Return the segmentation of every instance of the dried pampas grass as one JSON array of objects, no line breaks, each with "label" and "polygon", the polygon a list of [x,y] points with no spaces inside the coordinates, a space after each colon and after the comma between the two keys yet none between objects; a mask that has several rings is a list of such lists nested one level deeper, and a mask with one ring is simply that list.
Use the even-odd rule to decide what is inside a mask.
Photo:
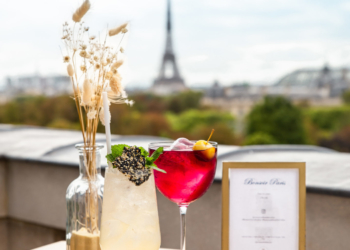
[{"label": "dried pampas grass", "polygon": [[74,74],[74,72],[72,64],[68,64],[67,68],[67,72],[70,77],[72,77]]},{"label": "dried pampas grass", "polygon": [[83,85],[82,101],[85,105],[89,105],[91,103],[91,99],[93,95],[93,88],[90,80],[89,79],[85,79]]},{"label": "dried pampas grass", "polygon": [[119,95],[122,91],[123,90],[121,82],[121,77],[118,73],[117,75],[113,75],[110,80],[110,87],[111,89],[115,95]]},{"label": "dried pampas grass", "polygon": [[[113,29],[110,29],[109,32],[109,36],[114,36],[118,34],[124,30],[128,24],[129,23],[125,23]],[[125,33],[127,32],[122,32]]]},{"label": "dried pampas grass", "polygon": [[111,69],[117,69],[125,62],[123,60],[119,60],[115,62],[111,67]]},{"label": "dried pampas grass", "polygon": [[85,0],[81,6],[76,10],[72,17],[72,20],[75,22],[80,22],[83,17],[87,12],[90,9],[91,5],[89,0]]},{"label": "dried pampas grass", "polygon": [[96,110],[92,110],[87,113],[87,118],[91,120],[95,118],[97,113],[97,111]]}]

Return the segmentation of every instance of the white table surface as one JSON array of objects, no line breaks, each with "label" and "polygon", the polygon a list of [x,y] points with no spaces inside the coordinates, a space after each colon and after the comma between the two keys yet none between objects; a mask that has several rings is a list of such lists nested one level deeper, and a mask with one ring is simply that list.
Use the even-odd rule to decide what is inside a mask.
[{"label": "white table surface", "polygon": [[[66,248],[66,243],[65,241],[62,241],[58,242],[44,246],[37,248],[31,250],[65,250]],[[175,250],[173,249],[168,249],[162,248],[159,250]]]}]

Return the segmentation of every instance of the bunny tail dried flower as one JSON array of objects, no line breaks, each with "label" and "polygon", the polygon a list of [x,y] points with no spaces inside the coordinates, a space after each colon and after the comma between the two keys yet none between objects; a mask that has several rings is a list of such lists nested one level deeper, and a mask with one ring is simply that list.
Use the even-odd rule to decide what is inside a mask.
[{"label": "bunny tail dried flower", "polygon": [[68,64],[67,68],[67,72],[70,77],[72,77],[74,74],[74,72],[72,64]]},{"label": "bunny tail dried flower", "polygon": [[121,25],[116,28],[109,30],[109,36],[114,36],[118,34],[124,30],[128,24],[129,23],[125,23]]},{"label": "bunny tail dried flower", "polygon": [[114,74],[110,71],[106,73],[105,78],[106,80],[110,80],[113,75]]},{"label": "bunny tail dried flower", "polygon": [[119,60],[115,62],[111,67],[111,69],[117,69],[124,63],[123,60]]},{"label": "bunny tail dried flower", "polygon": [[94,119],[96,116],[97,111],[96,110],[92,110],[87,113],[87,118],[90,119]]},{"label": "bunny tail dried flower", "polygon": [[115,75],[113,75],[110,79],[110,87],[113,93],[117,95],[119,95],[122,91],[123,90],[121,82],[121,78],[119,74]]},{"label": "bunny tail dried flower", "polygon": [[93,88],[91,83],[89,79],[85,79],[83,85],[82,101],[85,105],[89,105],[91,103],[91,99],[93,95]]},{"label": "bunny tail dried flower", "polygon": [[72,20],[75,22],[80,22],[83,17],[87,12],[90,8],[91,5],[89,0],[85,0],[81,6],[76,10],[72,17]]}]

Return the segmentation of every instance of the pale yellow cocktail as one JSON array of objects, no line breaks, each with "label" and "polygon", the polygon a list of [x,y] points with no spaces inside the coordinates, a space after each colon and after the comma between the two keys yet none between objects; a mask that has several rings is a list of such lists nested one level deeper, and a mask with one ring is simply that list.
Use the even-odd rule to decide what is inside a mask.
[{"label": "pale yellow cocktail", "polygon": [[147,181],[137,186],[117,169],[113,168],[108,168],[105,175],[104,196],[102,215],[100,240],[101,250],[159,250],[160,244],[160,233],[156,194],[153,172]]}]

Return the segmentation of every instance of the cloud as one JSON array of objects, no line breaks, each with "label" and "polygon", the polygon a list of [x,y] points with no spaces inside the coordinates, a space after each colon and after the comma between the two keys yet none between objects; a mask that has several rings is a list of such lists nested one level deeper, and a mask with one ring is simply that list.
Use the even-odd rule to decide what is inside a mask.
[{"label": "cloud", "polygon": [[[350,6],[347,1],[337,0],[333,1],[299,0],[248,0],[244,1],[212,0],[172,1],[174,46],[181,73],[188,84],[202,83],[207,84],[216,78],[226,84],[239,81],[260,82],[274,82],[285,74],[302,67],[320,67],[327,61],[333,66],[350,65],[350,49],[348,28],[350,24],[349,14]],[[72,13],[80,1],[63,0],[54,2],[45,0],[19,1],[5,1],[0,10],[0,78],[10,75],[29,74],[38,71],[42,74],[65,73],[59,48],[61,24],[66,20],[70,20]],[[133,85],[150,85],[158,73],[165,44],[165,19],[166,1],[152,0],[145,1],[139,0],[120,1],[108,0],[93,1],[91,12],[86,16],[86,22],[90,27],[91,33],[98,35],[99,31],[107,29],[107,23],[111,27],[127,20],[131,24],[126,53],[128,60],[125,81]]]}]

